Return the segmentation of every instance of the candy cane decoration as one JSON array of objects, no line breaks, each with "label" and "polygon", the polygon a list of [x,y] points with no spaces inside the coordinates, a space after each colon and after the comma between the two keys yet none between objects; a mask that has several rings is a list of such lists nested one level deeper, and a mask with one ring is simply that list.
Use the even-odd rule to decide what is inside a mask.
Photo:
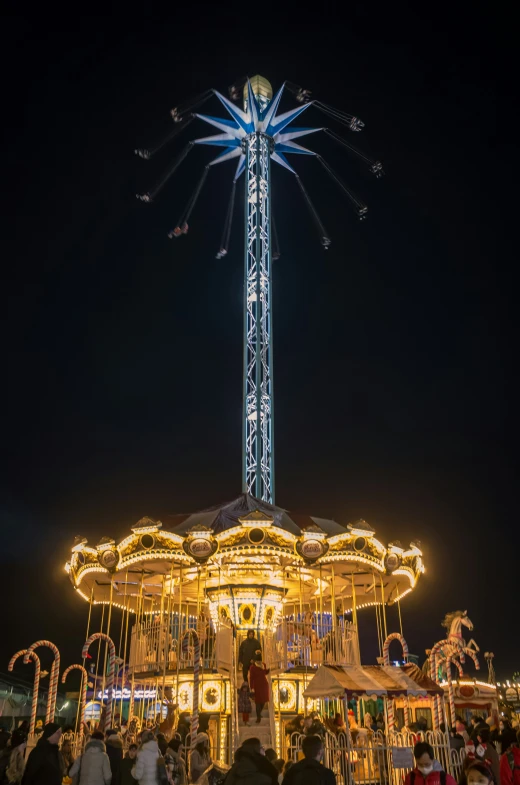
[{"label": "candy cane decoration", "polygon": [[[454,655],[451,661],[457,668],[459,675],[460,679],[464,676],[463,668],[460,662],[457,658],[457,655]],[[443,658],[438,661],[440,665],[440,663],[447,662],[447,658]]]},{"label": "candy cane decoration", "polygon": [[453,683],[452,681],[451,672],[452,659],[451,656],[446,656],[446,665],[448,688],[448,696],[450,713],[450,717],[451,727],[455,726],[455,703]]},{"label": "candy cane decoration", "polygon": [[46,724],[54,720],[56,706],[58,682],[60,663],[60,656],[58,648],[52,642],[45,640],[38,640],[27,649],[23,661],[27,665],[35,648],[42,647],[50,648],[54,655],[54,660],[51,668],[48,695],[46,718]]},{"label": "candy cane decoration", "polygon": [[191,738],[191,751],[195,748],[199,724],[199,691],[200,669],[201,654],[199,637],[194,629],[187,629],[183,635],[181,640],[181,644],[184,649],[184,642],[190,635],[193,639],[194,657],[194,674],[193,697],[193,708],[191,718],[191,726],[190,730]]},{"label": "candy cane decoration", "polygon": [[79,720],[80,724],[79,735],[79,749],[82,749],[82,744],[84,732],[85,714],[86,707],[88,674],[85,668],[81,665],[77,664],[72,664],[64,672],[61,679],[62,683],[65,683],[67,675],[74,669],[80,670],[82,673],[82,686],[80,700],[80,716]]},{"label": "candy cane decoration", "polygon": [[476,670],[480,670],[480,664],[477,655],[472,649],[465,647],[463,650],[464,653],[470,657],[473,661],[475,665]]},{"label": "candy cane decoration", "polygon": [[113,700],[113,689],[115,674],[115,667],[116,653],[114,643],[110,637],[104,633],[99,632],[93,634],[88,638],[83,647],[82,654],[83,659],[87,658],[89,648],[93,641],[98,640],[106,640],[109,651],[109,663],[107,687],[108,696],[106,709],[104,729],[108,731],[112,726]]},{"label": "candy cane decoration", "polygon": [[[29,656],[35,662],[35,669],[33,691],[31,712],[29,732],[30,734],[34,734],[37,712],[39,692],[40,672],[41,669],[39,657],[34,652],[30,652]],[[24,649],[17,652],[12,656],[8,666],[8,671],[12,672],[16,660],[21,656],[26,654],[28,650]]]},{"label": "candy cane decoration", "polygon": [[[391,665],[389,651],[390,643],[394,640],[398,640],[401,644],[403,652],[403,658],[407,660],[409,653],[408,646],[406,641],[402,635],[398,633],[391,633],[384,642],[383,647],[383,657],[384,665],[387,666]],[[387,710],[389,731],[394,731],[394,707],[392,699],[387,699]],[[408,727],[410,719],[409,714],[409,707],[407,698],[405,696],[404,709],[404,722],[406,727]]]}]

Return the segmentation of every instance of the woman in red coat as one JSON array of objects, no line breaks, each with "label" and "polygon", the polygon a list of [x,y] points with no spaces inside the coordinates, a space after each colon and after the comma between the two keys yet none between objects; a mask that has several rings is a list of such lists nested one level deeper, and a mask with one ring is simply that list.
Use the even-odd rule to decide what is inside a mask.
[{"label": "woman in red coat", "polygon": [[256,722],[258,725],[261,721],[262,711],[265,705],[269,700],[269,685],[266,677],[269,671],[261,660],[261,654],[257,654],[256,661],[252,663],[249,672],[249,681],[251,692],[254,693],[254,699],[256,707],[256,713],[257,717]]}]

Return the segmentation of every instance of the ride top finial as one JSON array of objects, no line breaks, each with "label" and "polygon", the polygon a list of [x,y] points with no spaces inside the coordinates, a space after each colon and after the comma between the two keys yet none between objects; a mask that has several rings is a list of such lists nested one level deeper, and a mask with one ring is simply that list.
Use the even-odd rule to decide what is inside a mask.
[{"label": "ride top finial", "polygon": [[[259,105],[262,110],[270,103],[273,97],[273,90],[269,81],[260,75],[256,75],[249,80],[253,94],[257,100]],[[248,93],[248,82],[246,81],[243,91],[244,111],[247,111]]]}]

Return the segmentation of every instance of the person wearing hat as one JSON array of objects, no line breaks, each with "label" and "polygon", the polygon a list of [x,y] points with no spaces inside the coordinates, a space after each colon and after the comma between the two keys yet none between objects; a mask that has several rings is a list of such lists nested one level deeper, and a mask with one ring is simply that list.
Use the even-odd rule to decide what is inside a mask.
[{"label": "person wearing hat", "polygon": [[61,785],[63,775],[61,758],[59,750],[59,743],[62,733],[62,728],[56,723],[52,722],[45,725],[39,741],[28,757],[21,785]]},{"label": "person wearing hat", "polygon": [[197,734],[195,741],[195,746],[190,757],[190,773],[192,782],[196,782],[199,777],[205,772],[212,762],[209,751],[209,738],[207,734],[203,732]]}]

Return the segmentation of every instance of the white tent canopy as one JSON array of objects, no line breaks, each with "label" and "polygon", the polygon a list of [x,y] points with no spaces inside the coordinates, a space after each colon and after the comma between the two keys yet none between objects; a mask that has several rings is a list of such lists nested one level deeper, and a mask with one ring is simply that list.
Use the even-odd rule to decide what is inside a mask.
[{"label": "white tent canopy", "polygon": [[364,668],[356,665],[341,667],[321,665],[303,693],[306,698],[340,698],[353,696],[366,699],[375,699],[387,695],[394,697],[401,695],[412,695],[418,697],[426,697],[428,691],[422,687],[400,668],[395,666],[368,666]]}]

